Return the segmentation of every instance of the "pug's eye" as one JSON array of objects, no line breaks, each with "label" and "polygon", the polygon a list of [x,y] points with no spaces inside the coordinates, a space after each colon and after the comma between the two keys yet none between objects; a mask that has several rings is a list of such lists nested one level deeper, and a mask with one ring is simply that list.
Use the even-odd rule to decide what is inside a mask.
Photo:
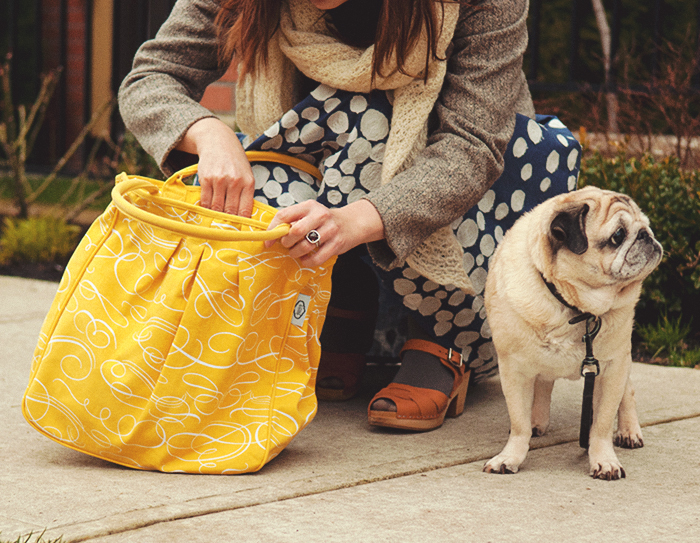
[{"label": "pug's eye", "polygon": [[613,235],[610,239],[610,243],[615,247],[620,246],[623,242],[626,236],[626,232],[624,228],[620,227]]}]

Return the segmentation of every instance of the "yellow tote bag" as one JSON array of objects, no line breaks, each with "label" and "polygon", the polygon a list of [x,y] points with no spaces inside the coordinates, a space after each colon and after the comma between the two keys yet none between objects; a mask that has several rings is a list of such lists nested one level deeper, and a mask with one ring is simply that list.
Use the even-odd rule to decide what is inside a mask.
[{"label": "yellow tote bag", "polygon": [[[316,414],[315,380],[320,353],[319,337],[330,295],[332,261],[319,268],[305,268],[278,243],[266,250],[262,241],[286,235],[288,224],[266,231],[276,210],[256,201],[251,220],[197,207],[201,188],[185,185],[181,179],[197,170],[189,167],[164,182],[120,174],[112,194],[112,203],[92,225],[70,261],[40,335],[22,405],[25,418],[34,428],[62,445],[127,467],[172,472],[231,474],[256,471],[281,452]],[[301,160],[271,153],[255,153],[248,158],[286,163],[318,176],[318,170]]]}]

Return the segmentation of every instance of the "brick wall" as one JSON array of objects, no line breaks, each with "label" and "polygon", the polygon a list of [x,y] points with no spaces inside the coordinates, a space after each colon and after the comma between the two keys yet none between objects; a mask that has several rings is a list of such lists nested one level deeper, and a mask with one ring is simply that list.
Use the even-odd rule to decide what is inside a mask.
[{"label": "brick wall", "polygon": [[237,76],[235,65],[232,64],[222,78],[208,87],[200,103],[211,111],[228,124],[233,126],[235,122],[235,84]]}]

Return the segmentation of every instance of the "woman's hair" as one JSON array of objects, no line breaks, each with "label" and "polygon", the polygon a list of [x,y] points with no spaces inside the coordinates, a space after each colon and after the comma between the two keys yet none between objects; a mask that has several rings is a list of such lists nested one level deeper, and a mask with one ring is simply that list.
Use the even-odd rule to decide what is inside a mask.
[{"label": "woman's hair", "polygon": [[[482,0],[384,0],[374,41],[373,76],[383,75],[382,68],[395,56],[398,72],[408,75],[405,68],[409,54],[425,27],[429,48],[425,61],[425,78],[430,60],[438,58],[437,48],[442,21],[444,3],[457,3],[474,6]],[[221,40],[220,57],[222,63],[230,62],[233,56],[237,57],[239,74],[255,73],[259,66],[265,66],[267,62],[269,41],[278,29],[280,17],[280,0],[224,0],[217,16],[216,22]]]}]

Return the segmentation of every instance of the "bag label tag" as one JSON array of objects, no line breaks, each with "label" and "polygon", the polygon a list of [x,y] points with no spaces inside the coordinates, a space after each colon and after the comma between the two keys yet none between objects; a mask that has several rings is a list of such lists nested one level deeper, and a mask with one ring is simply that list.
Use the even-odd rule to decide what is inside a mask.
[{"label": "bag label tag", "polygon": [[310,304],[311,296],[300,293],[297,298],[294,308],[292,316],[291,323],[296,326],[302,327]]}]

